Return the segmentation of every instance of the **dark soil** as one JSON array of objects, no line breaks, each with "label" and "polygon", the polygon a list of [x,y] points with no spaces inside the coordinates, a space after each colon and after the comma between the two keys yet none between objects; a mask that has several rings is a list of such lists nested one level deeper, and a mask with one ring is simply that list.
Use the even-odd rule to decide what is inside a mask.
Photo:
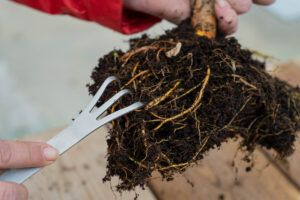
[{"label": "dark soil", "polygon": [[[183,23],[178,27],[155,39],[150,38],[146,35],[130,41],[130,51],[124,52],[115,50],[99,60],[99,64],[92,73],[93,84],[89,85],[90,94],[94,94],[105,79],[112,74],[121,79],[121,88],[130,88],[135,94],[124,97],[110,112],[126,106],[136,101],[141,101],[147,103],[145,107],[113,122],[113,127],[107,139],[108,149],[108,158],[107,173],[103,181],[109,181],[114,176],[118,176],[120,181],[117,187],[119,191],[130,190],[139,185],[144,186],[153,171],[159,171],[165,180],[171,180],[174,173],[182,172],[191,165],[202,159],[206,152],[219,146],[231,138],[242,138],[241,146],[251,153],[258,146],[274,150],[280,157],[285,157],[293,153],[296,133],[299,129],[300,93],[298,88],[293,88],[286,83],[272,77],[266,72],[264,63],[254,60],[250,51],[242,49],[240,44],[233,38],[218,38],[214,40],[196,36],[192,27],[187,23]],[[120,86],[114,86],[106,94],[104,101],[120,90]],[[176,46],[179,51],[177,56],[175,50]]]}]

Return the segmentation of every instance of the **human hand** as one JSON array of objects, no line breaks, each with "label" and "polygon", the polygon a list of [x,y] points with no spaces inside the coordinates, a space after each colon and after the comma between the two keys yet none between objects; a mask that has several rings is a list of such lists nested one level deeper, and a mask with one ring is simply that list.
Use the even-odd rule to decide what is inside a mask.
[{"label": "human hand", "polygon": [[[48,165],[52,163],[57,159],[58,155],[58,151],[48,145],[43,143],[31,142],[23,142],[1,141],[0,139],[0,171],[4,172],[2,171],[9,169],[23,168],[34,167],[42,167]],[[0,200],[28,200],[28,194],[27,190],[24,186],[13,183],[4,182],[0,182]]]},{"label": "human hand", "polygon": [[[193,0],[124,0],[124,4],[127,8],[145,13],[162,18],[177,24],[186,19],[190,17],[191,11],[191,7]],[[268,5],[274,2],[276,0],[216,0],[215,8],[216,14],[218,21],[219,31],[220,31],[226,34],[231,34],[237,31],[238,24],[238,15],[243,14],[249,11],[253,3],[261,5]]]}]

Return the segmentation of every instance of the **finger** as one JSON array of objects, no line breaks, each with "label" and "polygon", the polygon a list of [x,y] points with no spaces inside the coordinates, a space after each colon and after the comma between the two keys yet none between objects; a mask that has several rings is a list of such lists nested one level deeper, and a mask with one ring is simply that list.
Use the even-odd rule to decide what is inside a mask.
[{"label": "finger", "polygon": [[275,2],[275,0],[253,0],[254,3],[262,5],[269,5]]},{"label": "finger", "polygon": [[238,17],[236,12],[232,9],[230,4],[227,1],[223,0],[217,0],[215,6],[216,15],[218,20],[218,22],[219,30],[225,34],[231,34],[235,32],[236,32],[238,25]]},{"label": "finger", "polygon": [[35,167],[39,167],[47,165],[52,163],[58,156],[58,151],[48,145],[43,143],[31,142],[21,142],[1,141],[0,139],[0,169],[20,168]]},{"label": "finger", "polygon": [[27,200],[28,198],[28,192],[26,188],[24,186],[13,183],[0,182],[0,199],[3,200]]},{"label": "finger", "polygon": [[235,10],[237,14],[243,14],[249,11],[251,7],[252,3],[252,0],[228,0],[228,1],[233,9]]},{"label": "finger", "polygon": [[161,0],[124,0],[124,4],[127,8],[138,11],[142,12],[161,18],[165,19],[169,21],[177,24],[191,16],[191,1],[189,0],[175,0],[171,1]]}]

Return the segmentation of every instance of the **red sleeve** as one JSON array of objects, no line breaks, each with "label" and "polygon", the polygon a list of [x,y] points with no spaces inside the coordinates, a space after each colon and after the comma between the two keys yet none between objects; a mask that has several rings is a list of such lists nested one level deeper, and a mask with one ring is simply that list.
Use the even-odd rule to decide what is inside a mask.
[{"label": "red sleeve", "polygon": [[145,14],[129,10],[123,7],[123,0],[15,0],[15,2],[21,3],[29,6],[35,9],[43,11],[52,14],[68,14],[76,17],[82,19],[96,22],[105,26],[126,34],[130,34],[142,31],[148,28],[161,20],[157,18],[146,14]]}]

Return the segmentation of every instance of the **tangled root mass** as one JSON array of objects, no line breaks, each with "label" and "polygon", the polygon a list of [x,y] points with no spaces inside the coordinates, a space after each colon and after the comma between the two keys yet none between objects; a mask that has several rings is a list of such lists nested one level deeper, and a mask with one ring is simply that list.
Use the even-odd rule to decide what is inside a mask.
[{"label": "tangled root mass", "polygon": [[266,72],[264,63],[254,60],[250,51],[242,49],[235,38],[218,38],[214,40],[196,36],[189,23],[184,23],[154,40],[146,35],[130,41],[130,48],[128,52],[113,51],[99,60],[99,64],[94,70],[92,74],[93,83],[89,85],[89,92],[94,95],[101,84],[109,75],[114,75],[121,79],[121,84],[112,86],[102,101],[106,100],[122,88],[130,88],[135,95],[127,96],[111,108],[111,112],[126,106],[135,101],[141,101],[147,103],[144,108],[133,112],[113,122],[113,126],[107,139],[108,149],[108,158],[107,173],[103,181],[109,181],[114,176],[118,176],[120,181],[117,187],[119,191],[130,190],[139,185],[144,186],[154,170],[160,172],[164,179],[171,180],[174,173],[182,172],[190,165],[203,158],[204,154],[211,149],[218,147],[229,139],[238,137],[242,138],[241,146],[250,152],[258,146],[273,150],[283,157],[290,155],[293,151],[296,132],[299,128],[300,95],[298,88],[293,88],[286,83],[272,77]]}]

